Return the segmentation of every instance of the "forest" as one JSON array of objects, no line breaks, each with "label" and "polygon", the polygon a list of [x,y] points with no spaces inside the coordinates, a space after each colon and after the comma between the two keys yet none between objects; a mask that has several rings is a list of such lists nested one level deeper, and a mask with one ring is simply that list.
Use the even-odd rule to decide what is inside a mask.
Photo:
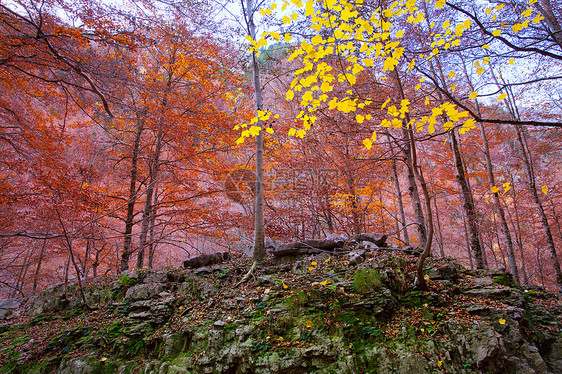
[{"label": "forest", "polygon": [[184,259],[202,253],[227,251],[235,255],[252,253],[258,263],[265,255],[265,242],[286,243],[300,240],[373,233],[388,235],[391,245],[422,248],[422,257],[453,257],[469,269],[506,268],[519,285],[537,286],[562,293],[562,207],[562,2],[558,0],[449,0],[272,0],[133,0],[123,1],[12,0],[0,2],[0,289],[3,297],[27,297],[58,283],[117,274],[128,269],[179,267]]}]

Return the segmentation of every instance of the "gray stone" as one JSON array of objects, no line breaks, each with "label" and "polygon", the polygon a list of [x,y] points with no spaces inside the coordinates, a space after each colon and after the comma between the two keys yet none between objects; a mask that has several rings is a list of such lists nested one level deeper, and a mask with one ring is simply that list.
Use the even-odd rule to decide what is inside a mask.
[{"label": "gray stone", "polygon": [[151,271],[145,275],[144,280],[143,278],[143,283],[167,283],[168,281],[168,276],[166,272],[160,271]]},{"label": "gray stone", "polygon": [[364,250],[356,250],[358,251],[353,251],[349,253],[349,266],[355,266],[365,261],[365,255],[366,251]]},{"label": "gray stone", "polygon": [[257,285],[260,286],[271,286],[275,284],[275,283],[272,276],[258,276],[257,279]]},{"label": "gray stone", "polygon": [[22,303],[21,299],[10,298],[12,299],[0,299],[0,309],[5,309],[10,310],[19,308]]},{"label": "gray stone", "polygon": [[478,286],[490,286],[494,284],[494,282],[491,278],[485,277],[479,277],[477,278],[472,278],[472,281]]},{"label": "gray stone", "polygon": [[153,298],[158,296],[164,289],[164,285],[157,283],[151,284],[142,284],[131,287],[126,291],[125,299],[138,300],[145,300]]}]

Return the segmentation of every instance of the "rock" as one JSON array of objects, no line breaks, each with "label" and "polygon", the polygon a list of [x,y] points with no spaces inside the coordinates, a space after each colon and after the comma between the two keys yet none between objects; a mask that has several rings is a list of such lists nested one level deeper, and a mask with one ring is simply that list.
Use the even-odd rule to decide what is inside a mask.
[{"label": "rock", "polygon": [[164,285],[157,283],[151,284],[142,284],[131,287],[126,291],[125,299],[136,300],[145,300],[157,297],[160,293],[164,291]]},{"label": "rock", "polygon": [[211,274],[212,273],[212,269],[209,267],[203,267],[196,269],[194,273],[197,275]]},{"label": "rock", "polygon": [[213,322],[213,327],[217,329],[222,329],[228,324],[225,322],[220,320]]},{"label": "rock", "polygon": [[120,273],[121,278],[127,277],[136,281],[140,280],[139,272],[136,270],[126,270]]},{"label": "rock", "polygon": [[259,286],[271,286],[275,284],[275,283],[272,276],[260,276],[256,278],[257,284]]},{"label": "rock", "polygon": [[188,259],[183,262],[183,268],[199,268],[212,265],[217,264],[230,260],[231,258],[230,254],[226,252],[219,252],[211,254],[202,254]]},{"label": "rock", "polygon": [[433,270],[430,276],[431,280],[446,280],[451,281],[455,283],[458,281],[459,274],[461,267],[455,262],[448,262],[445,264],[440,266]]},{"label": "rock", "polygon": [[15,309],[19,308],[23,301],[24,300],[18,299],[17,299],[11,298],[13,299],[0,299],[0,320],[6,319],[8,316],[12,314]]},{"label": "rock", "polygon": [[355,266],[365,261],[365,257],[366,251],[364,250],[356,250],[358,251],[353,251],[349,253],[349,266]]},{"label": "rock", "polygon": [[472,280],[476,285],[477,286],[481,287],[484,286],[490,286],[494,284],[494,282],[491,278],[483,277],[482,278],[478,277],[476,278],[472,278]]},{"label": "rock", "polygon": [[167,283],[168,281],[168,276],[166,272],[160,271],[154,272],[156,271],[151,271],[145,275],[144,280],[143,278],[143,283]]}]

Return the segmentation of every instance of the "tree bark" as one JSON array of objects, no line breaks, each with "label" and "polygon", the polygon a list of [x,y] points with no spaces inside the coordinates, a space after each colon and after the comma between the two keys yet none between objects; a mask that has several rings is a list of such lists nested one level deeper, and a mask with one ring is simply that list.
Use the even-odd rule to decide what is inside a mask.
[{"label": "tree bark", "polygon": [[457,174],[457,178],[461,191],[461,197],[463,201],[463,207],[466,215],[469,234],[469,239],[472,255],[474,256],[476,268],[481,269],[485,268],[485,265],[483,251],[480,243],[477,224],[477,218],[475,210],[474,201],[467,182],[462,159],[454,130],[449,132],[449,137],[451,141],[451,147],[453,154]]},{"label": "tree bark", "polygon": [[127,205],[127,214],[125,222],[125,227],[123,247],[123,251],[121,257],[119,270],[122,272],[128,269],[128,263],[131,255],[132,231],[134,224],[134,209],[137,197],[136,187],[138,171],[138,160],[140,149],[140,142],[143,130],[144,130],[144,123],[145,119],[143,113],[138,115],[143,117],[136,119],[138,120],[138,124],[132,150],[131,171],[129,185],[129,191]]},{"label": "tree bark", "polygon": [[[254,261],[259,264],[263,263],[266,257],[265,244],[264,213],[264,179],[263,156],[264,149],[263,138],[263,131],[262,131],[255,137],[256,157],[256,180],[255,213],[254,244],[253,257]],[[252,58],[253,82],[254,83],[255,97],[256,115],[262,108],[262,90],[260,80],[260,72],[256,52],[252,51]],[[244,10],[244,16],[248,30],[248,34],[256,41],[256,28],[253,17],[255,12],[253,0],[246,0],[246,6],[242,0],[242,6]],[[261,126],[261,120],[257,121],[256,126]]]},{"label": "tree bark", "polygon": [[403,150],[405,158],[405,162],[407,167],[408,187],[408,190],[414,212],[416,223],[416,228],[418,235],[419,247],[424,248],[427,242],[427,233],[424,214],[420,196],[416,181],[416,174],[412,166],[412,149],[410,135],[407,129],[403,126],[402,131],[404,145]]},{"label": "tree bark", "polygon": [[403,234],[404,240],[404,245],[409,246],[410,241],[407,227],[401,189],[397,171],[397,164],[395,156],[394,151],[390,142],[390,137],[389,140],[389,146],[391,153],[392,163],[392,167],[393,175],[392,173],[393,182],[395,186],[397,200],[399,209],[401,230]]},{"label": "tree bark", "polygon": [[526,142],[524,130],[517,126],[515,126],[518,141],[527,173],[528,181],[528,188],[536,207],[541,223],[551,257],[553,269],[555,274],[559,294],[562,294],[562,272],[561,268],[549,223],[545,213],[544,208],[540,199],[537,191],[532,160],[526,144]]}]

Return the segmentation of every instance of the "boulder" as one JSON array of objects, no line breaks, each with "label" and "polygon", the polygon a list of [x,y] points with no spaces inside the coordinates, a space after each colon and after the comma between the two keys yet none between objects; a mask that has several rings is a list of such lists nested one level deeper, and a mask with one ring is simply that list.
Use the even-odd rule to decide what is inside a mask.
[{"label": "boulder", "polygon": [[164,286],[159,283],[153,283],[151,284],[142,284],[131,287],[128,289],[125,295],[125,299],[129,299],[134,301],[137,300],[145,300],[157,297],[160,293],[164,291]]},{"label": "boulder", "polygon": [[230,254],[226,252],[218,252],[210,254],[202,254],[188,259],[183,262],[183,268],[199,268],[221,263],[230,260],[231,258]]}]

